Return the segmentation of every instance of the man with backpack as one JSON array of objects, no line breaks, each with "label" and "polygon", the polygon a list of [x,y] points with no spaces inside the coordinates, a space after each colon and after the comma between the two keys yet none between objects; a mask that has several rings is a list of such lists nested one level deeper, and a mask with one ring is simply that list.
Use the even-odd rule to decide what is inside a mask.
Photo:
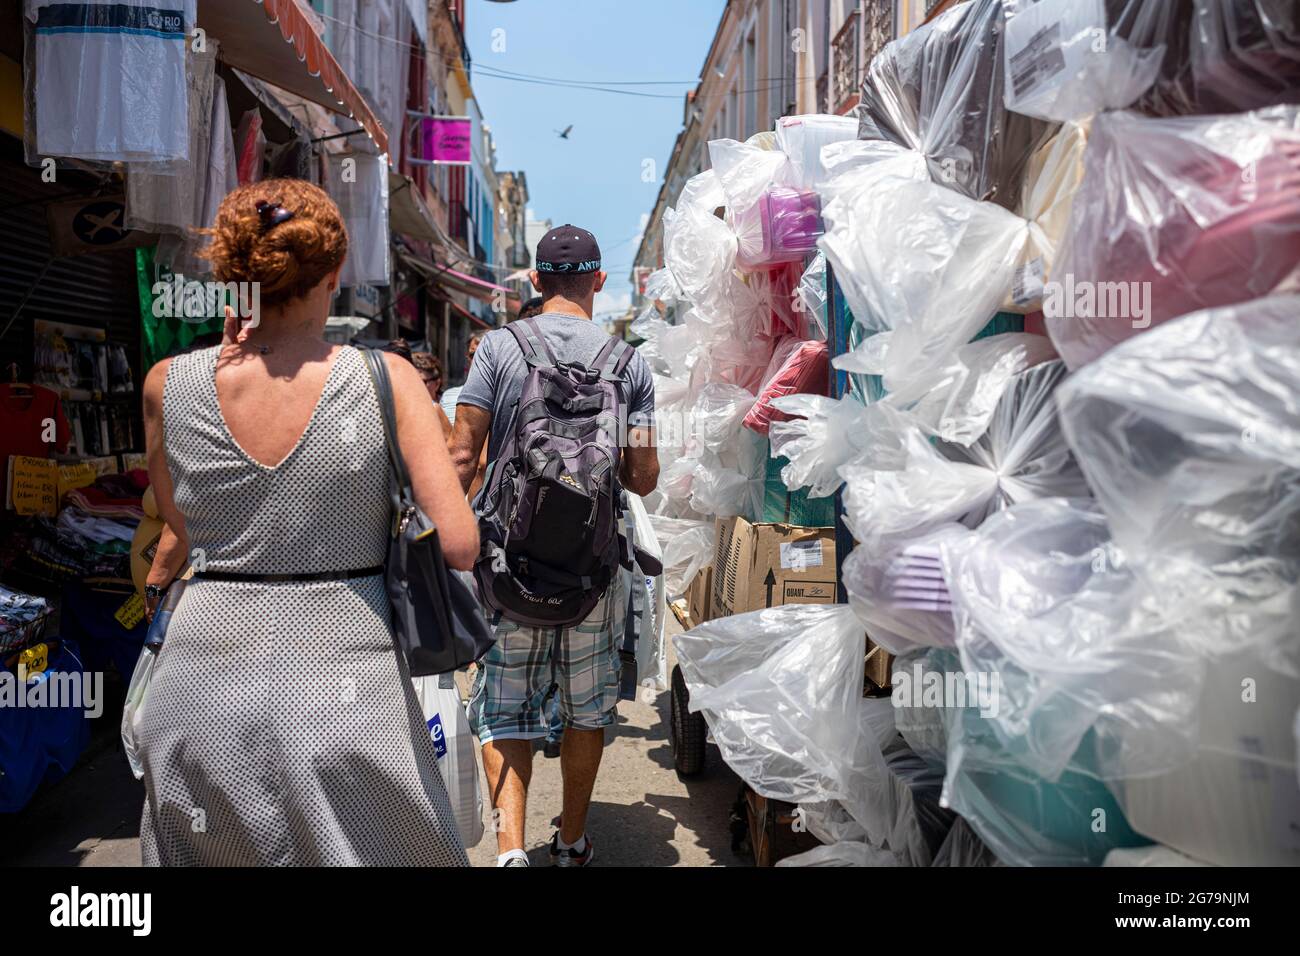
[{"label": "man with backpack", "polygon": [[474,573],[479,596],[494,624],[497,642],[478,666],[471,695],[469,719],[480,737],[496,822],[500,866],[526,866],[524,827],[533,740],[547,735],[542,706],[554,685],[566,727],[560,754],[564,807],[550,847],[553,862],[564,867],[590,864],[594,848],[584,829],[604,742],[604,728],[612,724],[619,693],[620,644],[627,610],[618,568],[650,561],[636,548],[626,516],[623,490],[644,496],[655,489],[659,471],[653,436],[654,394],[650,366],[628,343],[610,336],[591,321],[595,297],[606,281],[595,236],[571,224],[548,231],[538,244],[532,282],[544,299],[542,314],[488,333],[481,343],[459,398],[450,450],[464,487],[469,487],[483,442],[488,446],[488,476],[475,502],[483,547]]}]

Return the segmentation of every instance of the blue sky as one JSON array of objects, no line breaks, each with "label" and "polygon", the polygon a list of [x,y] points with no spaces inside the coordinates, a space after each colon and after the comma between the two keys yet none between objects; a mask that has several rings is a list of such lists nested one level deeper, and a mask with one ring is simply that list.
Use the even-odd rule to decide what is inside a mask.
[{"label": "blue sky", "polygon": [[[485,120],[493,128],[499,170],[524,170],[535,217],[587,227],[598,237],[609,281],[597,304],[597,313],[625,309],[632,291],[628,280],[642,218],[651,211],[676,136],[681,128],[685,93],[695,85],[726,0],[517,0],[511,3],[471,0],[467,9],[467,38],[472,59],[471,80]],[[636,81],[687,81],[616,88],[655,95],[635,96],[518,81],[489,75],[495,71],[559,78],[595,85]],[[654,182],[643,182],[643,162],[654,160]],[[554,131],[573,125],[569,140],[560,139]]]}]

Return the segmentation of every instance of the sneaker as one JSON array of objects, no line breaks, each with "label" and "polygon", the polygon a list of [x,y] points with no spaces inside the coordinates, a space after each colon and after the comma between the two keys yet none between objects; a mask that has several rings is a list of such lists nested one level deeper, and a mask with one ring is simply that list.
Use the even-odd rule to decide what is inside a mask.
[{"label": "sneaker", "polygon": [[530,865],[527,859],[522,857],[513,857],[505,863],[502,868],[521,867],[529,867]]},{"label": "sneaker", "polygon": [[561,740],[553,740],[549,738],[545,740],[543,750],[545,758],[559,758],[561,750]]},{"label": "sneaker", "polygon": [[553,835],[550,845],[550,854],[552,862],[555,866],[566,867],[584,867],[591,864],[594,854],[594,846],[590,835],[586,837],[584,850],[580,853],[572,849],[560,850],[559,845],[559,835],[558,831]]}]

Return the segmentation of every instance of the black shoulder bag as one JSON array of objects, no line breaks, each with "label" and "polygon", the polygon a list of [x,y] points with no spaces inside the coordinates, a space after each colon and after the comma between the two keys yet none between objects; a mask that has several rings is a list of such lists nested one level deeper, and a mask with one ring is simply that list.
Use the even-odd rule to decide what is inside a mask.
[{"label": "black shoulder bag", "polygon": [[409,475],[398,443],[394,399],[387,368],[381,353],[371,349],[362,350],[379,400],[390,461],[390,492],[393,508],[391,535],[385,569],[386,585],[392,608],[392,628],[413,677],[449,673],[482,657],[494,643],[494,637],[472,592],[446,565],[436,527],[414,501]]}]

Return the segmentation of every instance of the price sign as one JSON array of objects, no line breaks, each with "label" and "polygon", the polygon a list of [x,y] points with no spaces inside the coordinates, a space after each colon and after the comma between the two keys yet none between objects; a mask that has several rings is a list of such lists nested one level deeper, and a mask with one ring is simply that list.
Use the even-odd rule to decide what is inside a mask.
[{"label": "price sign", "polygon": [[57,515],[59,490],[59,469],[57,463],[51,460],[24,456],[13,456],[10,460],[10,501],[15,512],[20,515],[40,515],[52,517]]}]

